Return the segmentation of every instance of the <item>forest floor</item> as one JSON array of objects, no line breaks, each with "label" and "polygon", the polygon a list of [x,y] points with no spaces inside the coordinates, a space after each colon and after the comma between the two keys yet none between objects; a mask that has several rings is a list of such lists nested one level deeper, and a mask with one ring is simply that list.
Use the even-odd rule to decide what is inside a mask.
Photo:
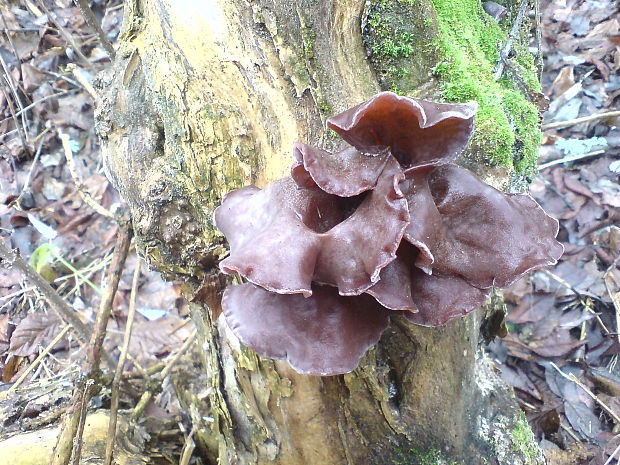
[{"label": "forest floor", "polygon": [[[560,238],[567,250],[556,267],[538,272],[513,285],[507,292],[509,335],[490,344],[488,350],[505,380],[513,386],[550,464],[600,465],[620,462],[620,336],[617,331],[620,320],[620,131],[617,111],[620,100],[620,32],[618,3],[612,0],[547,0],[541,5],[542,45],[545,61],[543,89],[550,102],[543,122],[544,136],[538,177],[531,184],[531,193],[551,215],[561,220]],[[0,11],[0,238],[18,251],[86,321],[95,321],[120,227],[109,214],[120,207],[121,201],[103,173],[100,149],[94,130],[93,111],[98,97],[92,83],[98,71],[110,64],[107,53],[70,0],[22,0]],[[169,423],[187,442],[160,452],[162,463],[178,463],[191,437],[186,419],[169,383],[156,375],[169,368],[194,332],[178,283],[164,281],[158,274],[141,265],[135,287],[132,280],[140,259],[130,249],[111,308],[112,317],[103,349],[112,354],[122,343],[133,293],[136,300],[126,371],[134,374],[132,388],[120,396],[123,408],[135,407],[139,393],[152,388],[153,379],[160,384],[144,415]],[[0,268],[0,395],[16,383],[26,387],[42,380],[69,376],[77,370],[87,348],[56,314],[48,310],[43,294],[15,268]],[[53,423],[62,398],[53,397],[13,408],[14,416],[1,421],[0,431]],[[90,2],[109,40],[118,36],[123,4],[118,0]],[[95,397],[94,402],[107,407],[111,403],[108,389]]]},{"label": "forest floor", "polygon": [[565,247],[565,254],[555,267],[532,274],[507,291],[509,335],[492,343],[489,349],[508,384],[512,385],[550,463],[599,465],[619,462],[620,455],[620,377],[618,324],[620,320],[620,209],[620,129],[618,125],[620,94],[620,39],[618,3],[613,1],[553,0],[543,4],[541,9],[544,59],[543,89],[550,102],[543,121],[544,139],[540,152],[539,174],[530,187],[531,193],[547,212],[560,220],[560,239]]}]

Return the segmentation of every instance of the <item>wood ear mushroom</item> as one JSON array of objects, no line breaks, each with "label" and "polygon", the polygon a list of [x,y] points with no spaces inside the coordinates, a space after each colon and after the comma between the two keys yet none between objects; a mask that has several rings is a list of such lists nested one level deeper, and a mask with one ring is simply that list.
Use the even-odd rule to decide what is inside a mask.
[{"label": "wood ear mushroom", "polygon": [[476,103],[456,104],[435,103],[384,92],[328,120],[328,125],[352,146],[336,154],[303,144],[294,144],[292,174],[261,189],[250,186],[229,193],[214,213],[216,225],[230,243],[230,255],[219,264],[223,273],[239,273],[249,283],[227,288],[222,304],[224,316],[237,338],[263,356],[287,359],[293,368],[303,374],[332,375],[353,371],[367,348],[376,343],[387,326],[390,314],[404,313],[413,324],[436,327],[469,313],[484,302],[493,286],[506,287],[529,271],[555,264],[564,251],[557,239],[558,225],[529,195],[505,194],[478,180],[471,172],[450,163],[464,151],[473,132]]}]

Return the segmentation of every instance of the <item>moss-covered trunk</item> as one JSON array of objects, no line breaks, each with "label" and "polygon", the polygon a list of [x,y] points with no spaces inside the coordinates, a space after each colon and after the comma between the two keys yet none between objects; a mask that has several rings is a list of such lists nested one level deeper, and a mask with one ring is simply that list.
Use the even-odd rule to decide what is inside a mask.
[{"label": "moss-covered trunk", "polygon": [[[325,119],[370,97],[383,88],[423,98],[477,99],[483,108],[474,150],[467,155],[468,164],[496,186],[506,186],[513,168],[526,172],[535,128],[527,126],[536,112],[521,81],[493,80],[492,73],[507,34],[483,11],[479,1],[409,0],[365,2],[361,0],[216,0],[206,1],[128,0],[124,27],[113,72],[99,78],[104,96],[97,121],[109,176],[131,207],[139,247],[150,263],[166,275],[185,278],[188,297],[198,293],[201,301],[214,302],[209,296],[217,293],[213,269],[225,250],[221,236],[214,230],[211,215],[225,192],[252,183],[261,186],[288,173],[292,143],[298,141],[329,149],[338,148],[339,141],[325,127]],[[194,317],[202,337],[203,385],[189,382],[179,389],[197,429],[203,451],[215,463],[301,465],[452,463],[441,458],[459,463],[538,463],[538,450],[522,440],[524,425],[513,398],[478,351],[483,310],[439,329],[422,328],[397,320],[352,374],[325,378],[298,376],[285,363],[263,359],[239,344],[222,319],[215,319],[206,305],[194,304]],[[514,75],[532,76],[529,57],[512,69]]]}]

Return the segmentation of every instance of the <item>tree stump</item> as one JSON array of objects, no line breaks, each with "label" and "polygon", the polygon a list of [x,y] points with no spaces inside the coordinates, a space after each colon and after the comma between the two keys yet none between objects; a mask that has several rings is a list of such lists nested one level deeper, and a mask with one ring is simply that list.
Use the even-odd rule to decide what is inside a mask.
[{"label": "tree stump", "polygon": [[[260,187],[289,173],[293,142],[300,141],[330,150],[341,149],[340,139],[326,129],[325,118],[358,104],[383,89],[429,99],[482,100],[477,133],[464,163],[497,187],[507,187],[510,174],[526,173],[531,159],[531,131],[525,130],[537,108],[527,102],[527,89],[495,82],[492,72],[508,34],[475,1],[421,0],[370,1],[356,0],[218,0],[205,2],[149,0],[128,0],[114,69],[98,78],[103,100],[97,111],[97,130],[101,137],[107,174],[131,208],[138,247],[148,263],[166,276],[185,279],[188,297],[214,305],[219,280],[213,271],[226,251],[222,236],[213,228],[212,213],[226,192],[252,183]],[[396,318],[375,348],[371,349],[353,373],[330,377],[299,376],[284,362],[261,358],[239,343],[215,308],[193,303],[194,319],[200,331],[203,372],[177,388],[197,428],[197,439],[210,461],[224,465],[342,465],[441,463],[488,464],[543,464],[539,450],[510,390],[499,379],[479,350],[481,324],[485,316],[502,308],[499,296],[483,309],[441,328],[422,328]],[[469,97],[455,92],[455,77],[446,73],[464,57],[449,56],[451,43],[462,43],[481,63],[481,89],[473,88]],[[489,37],[501,38],[489,52]],[[511,5],[509,18],[516,18],[517,5]]]}]

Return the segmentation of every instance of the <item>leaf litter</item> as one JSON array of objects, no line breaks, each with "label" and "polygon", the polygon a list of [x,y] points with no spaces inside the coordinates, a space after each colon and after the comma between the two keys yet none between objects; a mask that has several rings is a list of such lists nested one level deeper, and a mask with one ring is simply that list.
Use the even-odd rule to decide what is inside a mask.
[{"label": "leaf litter", "polygon": [[619,181],[620,151],[619,105],[620,99],[620,53],[619,4],[608,0],[548,0],[541,3],[544,63],[543,88],[551,102],[543,120],[544,138],[540,153],[540,172],[531,186],[531,194],[551,214],[560,220],[560,239],[567,249],[556,267],[533,274],[514,285],[504,293],[509,310],[507,319],[510,335],[491,343],[488,349],[496,361],[504,380],[515,388],[517,397],[538,438],[550,464],[602,465],[620,460],[620,423],[620,369],[618,365],[620,309],[620,185]]},{"label": "leaf litter", "polygon": [[[112,210],[122,201],[103,173],[99,143],[94,131],[94,102],[91,83],[96,73],[109,65],[108,55],[71,0],[44,1],[53,19],[33,2],[20,0],[2,7],[0,21],[0,156],[0,239],[21,254],[77,312],[83,321],[93,322],[99,306],[118,226],[115,221],[96,212],[85,202],[72,173],[77,174],[83,189],[105,209]],[[38,292],[17,270],[0,266],[0,383],[14,383],[65,327]],[[180,297],[180,284],[163,281],[159,274],[143,267],[138,284],[137,311],[125,372],[143,372],[156,366],[180,348],[193,330],[187,307]],[[70,330],[50,350],[39,366],[28,375],[24,384],[33,386],[48,378],[73,375],[85,353]],[[104,348],[117,358],[126,324],[133,272],[139,259],[133,250],[127,261],[113,306],[113,318],[109,323]],[[92,8],[109,39],[114,41],[119,32],[123,10],[121,0],[92,1]],[[168,419],[179,413],[179,402],[170,402],[172,387],[168,382],[151,408],[166,412]],[[16,417],[3,423],[3,432],[22,429],[38,415],[29,418]],[[72,167],[60,139],[61,134],[67,135],[74,162]],[[67,31],[87,61],[60,34],[57,24]],[[128,406],[136,404],[136,390],[128,389],[123,395]],[[50,405],[37,411],[60,408]],[[99,404],[110,394],[102,393]]]}]

